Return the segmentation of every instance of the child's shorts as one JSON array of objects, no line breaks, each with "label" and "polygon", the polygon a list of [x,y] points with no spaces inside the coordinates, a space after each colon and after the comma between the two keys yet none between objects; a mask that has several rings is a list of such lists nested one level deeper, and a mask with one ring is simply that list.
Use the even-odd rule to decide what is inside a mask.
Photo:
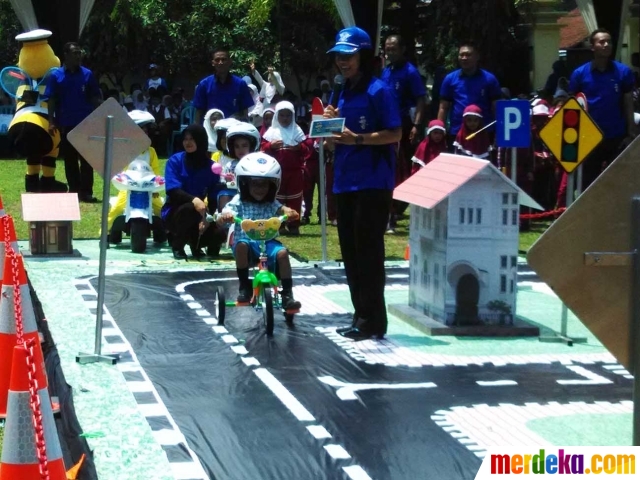
[{"label": "child's shorts", "polygon": [[[277,272],[277,259],[276,259],[278,252],[286,248],[277,240],[268,240],[266,244],[267,261],[269,270],[274,273]],[[260,243],[256,241],[248,239],[242,239],[234,242],[232,249],[235,259],[236,255],[236,248],[239,243],[244,243],[249,245],[249,265],[253,266],[258,263],[260,256]]]}]

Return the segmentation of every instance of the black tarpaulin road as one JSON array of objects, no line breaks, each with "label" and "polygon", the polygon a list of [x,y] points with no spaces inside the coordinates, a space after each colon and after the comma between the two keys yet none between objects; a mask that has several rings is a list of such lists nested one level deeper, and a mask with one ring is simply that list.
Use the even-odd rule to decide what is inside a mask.
[{"label": "black tarpaulin road", "polygon": [[[585,400],[586,390],[579,386],[565,387],[554,381],[567,376],[561,365],[531,365],[498,367],[388,367],[357,362],[315,328],[321,326],[342,326],[350,322],[347,315],[298,316],[292,328],[286,325],[281,314],[276,314],[276,327],[273,338],[265,335],[260,314],[248,307],[227,309],[226,329],[249,351],[245,356],[257,359],[259,367],[248,366],[180,296],[187,293],[204,308],[213,311],[213,291],[219,285],[224,285],[229,299],[238,294],[235,272],[210,272],[112,275],[107,278],[106,306],[133,348],[139,360],[183,434],[212,479],[237,480],[272,479],[349,479],[342,467],[358,465],[374,480],[430,479],[465,480],[474,478],[481,461],[430,419],[437,410],[484,404]],[[382,388],[359,391],[355,400],[340,400],[335,388],[317,379],[328,376],[353,384],[435,383],[436,387],[396,390]],[[257,376],[256,369],[265,369],[314,417],[312,421],[299,421]],[[294,272],[296,285],[320,286],[339,283],[344,273],[336,270],[327,274],[318,270],[301,269]],[[492,398],[487,398],[488,391],[478,386],[475,380],[509,378],[523,384],[522,388],[491,389]],[[589,399],[627,398],[629,390],[615,385],[600,390],[588,389]],[[334,458],[323,448],[330,444],[342,446],[351,458]],[[306,428],[311,425],[324,426],[332,438],[315,439]],[[177,293],[176,286],[182,285],[185,292]]]}]

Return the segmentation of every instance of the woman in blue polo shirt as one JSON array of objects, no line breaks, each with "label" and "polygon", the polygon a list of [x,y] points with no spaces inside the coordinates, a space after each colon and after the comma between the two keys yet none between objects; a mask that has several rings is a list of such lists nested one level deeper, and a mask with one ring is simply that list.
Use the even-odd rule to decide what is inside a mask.
[{"label": "woman in blue polo shirt", "polygon": [[350,27],[338,32],[335,45],[328,53],[335,54],[335,62],[345,80],[345,85],[336,102],[332,97],[331,105],[325,109],[325,118],[345,117],[345,130],[328,141],[329,147],[335,146],[333,190],[337,208],[339,241],[354,310],[352,327],[337,330],[342,335],[359,341],[374,336],[382,339],[387,330],[387,317],[384,297],[385,279],[385,252],[384,239],[395,180],[396,146],[402,135],[400,114],[392,93],[383,82],[373,77],[374,55],[369,34],[357,27]]},{"label": "woman in blue polo shirt", "polygon": [[[201,249],[206,247],[208,256],[217,256],[225,236],[222,230],[208,224],[205,219],[208,209],[211,213],[215,210],[216,200],[215,196],[220,179],[218,174],[213,173],[212,168],[213,163],[208,152],[208,139],[206,131],[202,125],[190,125],[183,132],[182,140],[184,151],[175,154],[169,158],[165,167],[165,186],[167,198],[161,212],[162,219],[170,235],[170,241],[174,258],[179,260],[188,259],[184,247],[189,244],[193,256],[197,258],[206,255]],[[203,201],[208,197],[208,207]]]}]

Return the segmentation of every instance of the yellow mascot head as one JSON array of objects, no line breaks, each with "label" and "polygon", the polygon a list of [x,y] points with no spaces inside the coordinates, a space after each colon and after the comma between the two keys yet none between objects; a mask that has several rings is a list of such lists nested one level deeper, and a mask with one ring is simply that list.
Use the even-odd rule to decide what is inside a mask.
[{"label": "yellow mascot head", "polygon": [[53,50],[47,40],[52,34],[49,30],[38,29],[15,36],[17,40],[23,43],[19,55],[18,67],[28,74],[33,79],[37,79],[42,77],[52,68],[59,67],[61,64],[59,58],[55,55]]}]

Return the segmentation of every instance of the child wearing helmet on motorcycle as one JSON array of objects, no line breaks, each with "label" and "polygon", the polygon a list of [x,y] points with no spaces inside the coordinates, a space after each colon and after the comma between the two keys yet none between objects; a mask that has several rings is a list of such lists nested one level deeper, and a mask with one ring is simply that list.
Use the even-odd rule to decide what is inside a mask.
[{"label": "child wearing helmet on motorcycle", "polygon": [[[149,129],[155,122],[155,118],[150,112],[138,110],[133,110],[127,114],[149,137]],[[108,214],[108,230],[110,231],[114,221],[118,216],[123,215],[126,207],[127,197],[126,191],[120,189],[116,201],[111,208]],[[149,147],[146,151],[142,152],[134,161],[141,161],[149,165],[155,174],[160,176],[161,172],[157,153],[153,147]],[[159,217],[163,205],[163,201],[158,193],[153,193],[152,203],[153,215]]]},{"label": "child wearing helmet on motorcycle", "polygon": [[240,122],[228,128],[226,135],[226,145],[228,161],[222,166],[221,180],[226,186],[217,194],[217,200],[218,210],[222,211],[227,203],[238,193],[235,172],[236,167],[240,160],[249,153],[258,151],[260,144],[260,136],[258,130],[252,124],[245,122]]},{"label": "child wearing helmet on motorcycle", "polygon": [[[217,221],[220,226],[233,222],[234,217],[257,220],[286,214],[290,220],[297,220],[299,216],[298,212],[281,204],[275,198],[281,182],[281,168],[276,159],[264,153],[256,152],[245,156],[236,167],[236,177],[240,192],[228,203]],[[259,261],[260,249],[258,242],[249,239],[240,226],[236,223],[234,233],[233,251],[236,262],[239,285],[238,303],[249,303],[252,297],[252,284],[249,278],[249,267]],[[266,248],[269,270],[273,271],[280,278],[282,286],[281,296],[283,309],[288,310],[298,310],[301,304],[293,298],[292,272],[288,252],[284,246],[277,240],[266,241]]]}]

